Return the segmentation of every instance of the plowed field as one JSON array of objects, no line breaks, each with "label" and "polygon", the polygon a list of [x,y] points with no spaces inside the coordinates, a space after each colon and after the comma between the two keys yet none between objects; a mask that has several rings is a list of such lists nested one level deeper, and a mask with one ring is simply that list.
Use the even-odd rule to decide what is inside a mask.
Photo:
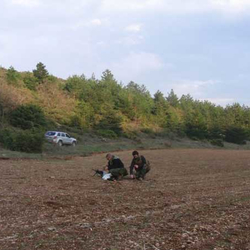
[{"label": "plowed field", "polygon": [[[102,181],[98,176],[93,177],[92,168],[101,168],[106,162],[104,154],[84,158],[80,157],[60,159],[30,160],[0,160],[0,249],[5,250],[25,249],[29,250],[40,249],[46,250],[101,249],[118,250],[122,249],[149,250],[166,249],[170,250],[189,249],[207,250],[212,249],[235,249],[239,250],[250,249],[250,151],[210,150],[188,149],[190,150],[157,150],[140,152],[151,162],[152,169],[144,181],[138,181],[125,178],[118,182]],[[131,160],[131,151],[117,153],[128,168]]]}]

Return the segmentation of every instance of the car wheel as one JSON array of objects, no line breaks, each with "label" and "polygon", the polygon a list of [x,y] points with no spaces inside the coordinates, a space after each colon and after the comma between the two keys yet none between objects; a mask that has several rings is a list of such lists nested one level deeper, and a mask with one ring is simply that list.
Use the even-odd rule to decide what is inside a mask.
[{"label": "car wheel", "polygon": [[72,146],[75,147],[76,146],[76,142],[72,142]]},{"label": "car wheel", "polygon": [[63,144],[61,140],[58,142],[58,146],[60,146],[60,148]]}]

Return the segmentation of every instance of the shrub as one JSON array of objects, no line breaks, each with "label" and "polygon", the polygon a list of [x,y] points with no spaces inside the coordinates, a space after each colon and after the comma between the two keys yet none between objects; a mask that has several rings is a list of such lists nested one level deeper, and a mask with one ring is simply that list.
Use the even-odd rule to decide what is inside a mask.
[{"label": "shrub", "polygon": [[19,77],[20,79],[20,74],[14,69],[15,68],[11,66],[7,71],[6,75],[7,81],[10,84],[17,85],[18,81]]},{"label": "shrub", "polygon": [[225,140],[228,142],[239,144],[246,144],[246,140],[248,137],[247,131],[243,128],[237,127],[230,127],[232,128],[228,128],[225,133]]},{"label": "shrub", "polygon": [[128,131],[126,132],[125,132],[121,135],[124,137],[132,140],[136,140],[137,138],[137,132],[135,131]]},{"label": "shrub", "polygon": [[116,139],[118,136],[114,131],[110,130],[97,130],[97,135],[102,136],[106,138]]},{"label": "shrub", "polygon": [[122,117],[120,115],[116,114],[108,114],[107,116],[102,119],[96,127],[97,130],[104,131],[111,131],[115,133],[117,138],[117,135],[121,135],[122,131],[121,125],[122,119]]},{"label": "shrub", "polygon": [[43,145],[44,139],[43,133],[31,133],[28,131],[24,131],[18,133],[15,138],[15,151],[19,151],[31,153],[38,153],[42,152]]},{"label": "shrub", "polygon": [[26,129],[38,128],[47,126],[46,125],[46,121],[45,116],[43,112],[40,107],[30,104],[26,105],[24,105],[20,106],[13,111],[10,115],[10,122],[14,127],[18,127],[25,130]]},{"label": "shrub", "polygon": [[14,137],[12,131],[11,131],[7,129],[4,129],[0,131],[0,141],[3,145],[5,148],[10,149],[12,148],[14,141]]},{"label": "shrub", "polygon": [[0,131],[0,141],[3,145],[4,147],[13,151],[18,151],[30,153],[41,153],[42,151],[44,141],[44,137],[42,132],[38,131],[27,131],[29,130],[23,131],[12,131],[8,129],[3,129],[5,130]]},{"label": "shrub", "polygon": [[36,78],[30,75],[28,75],[24,77],[23,81],[26,87],[31,90],[34,91],[35,91],[37,86],[38,86],[38,82]]},{"label": "shrub", "polygon": [[185,132],[187,136],[193,140],[203,140],[207,138],[208,136],[208,132],[206,128],[204,126],[200,125],[196,125],[188,124],[186,127]]}]

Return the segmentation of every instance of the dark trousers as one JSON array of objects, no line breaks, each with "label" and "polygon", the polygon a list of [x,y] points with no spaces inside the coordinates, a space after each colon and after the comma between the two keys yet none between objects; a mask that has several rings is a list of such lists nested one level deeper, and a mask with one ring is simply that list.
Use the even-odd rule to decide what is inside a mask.
[{"label": "dark trousers", "polygon": [[141,178],[144,179],[146,174],[150,171],[150,167],[148,165],[144,165],[146,166],[142,166],[144,167],[138,170],[136,170],[135,175],[137,179]]},{"label": "dark trousers", "polygon": [[111,173],[114,178],[119,179],[117,178],[122,177],[128,175],[128,173],[126,169],[127,168],[117,168],[109,170],[110,174]]}]

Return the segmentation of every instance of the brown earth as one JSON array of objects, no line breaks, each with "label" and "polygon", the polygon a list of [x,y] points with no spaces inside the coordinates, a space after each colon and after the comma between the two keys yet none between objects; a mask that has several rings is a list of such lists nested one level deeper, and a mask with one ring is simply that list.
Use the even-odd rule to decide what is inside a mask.
[{"label": "brown earth", "polygon": [[[75,158],[42,160],[0,160],[0,250],[35,249],[53,250],[94,249],[134,249],[149,250],[166,249],[170,250],[189,249],[199,249],[203,250],[214,249],[235,249],[239,250],[250,249],[250,151],[208,150],[201,149],[178,150],[163,150],[145,151],[141,153],[152,162],[152,170],[144,181],[137,181],[126,178],[116,183],[101,180],[98,176],[93,177],[92,168],[100,167],[106,163],[104,154],[83,158]],[[131,159],[131,152],[117,153],[128,167]]]}]

